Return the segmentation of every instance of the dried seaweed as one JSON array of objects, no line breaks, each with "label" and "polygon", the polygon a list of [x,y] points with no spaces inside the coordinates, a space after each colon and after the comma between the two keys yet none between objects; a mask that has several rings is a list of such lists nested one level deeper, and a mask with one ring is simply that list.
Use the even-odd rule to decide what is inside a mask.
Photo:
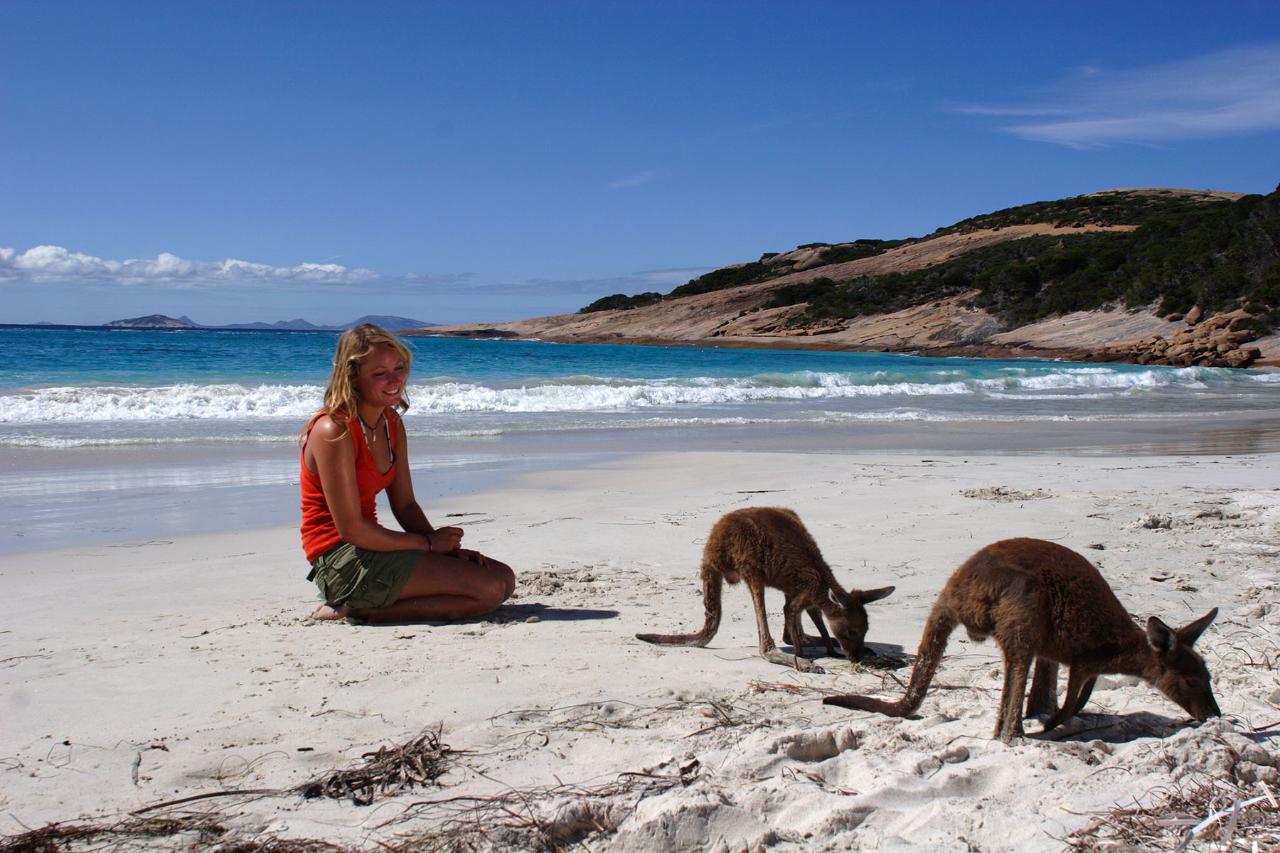
[{"label": "dried seaweed", "polygon": [[[219,853],[347,853],[358,848],[317,839],[243,835],[235,829],[231,815],[206,804],[203,813],[141,818],[138,814],[221,797],[266,795],[345,798],[364,805],[381,796],[392,796],[414,786],[433,784],[447,770],[452,749],[440,743],[438,730],[425,733],[397,747],[385,747],[365,755],[361,767],[328,773],[292,788],[216,791],[153,804],[122,820],[100,819],[50,825],[0,840],[0,853],[71,853],[81,851],[128,853],[143,850],[193,851],[210,849]],[[541,788],[511,789],[493,796],[454,796],[409,803],[398,816],[375,827],[389,834],[378,840],[378,848],[393,853],[522,849],[558,850],[594,835],[611,834],[642,798],[694,782],[701,772],[697,758],[669,766],[620,774],[614,783],[590,788],[564,784]],[[723,706],[715,704],[717,726],[736,721]]]},{"label": "dried seaweed", "polygon": [[266,838],[264,839],[241,839],[219,845],[215,849],[216,853],[346,853],[353,848],[315,839],[292,839]]},{"label": "dried seaweed", "polygon": [[448,757],[453,751],[446,745],[442,745],[439,739],[440,730],[426,732],[397,747],[381,747],[375,752],[362,754],[365,762],[361,767],[332,771],[298,786],[295,790],[307,798],[327,797],[335,799],[350,798],[355,805],[370,805],[378,795],[394,796],[404,789],[433,784],[448,768]]},{"label": "dried seaweed", "polygon": [[433,828],[423,831],[400,834],[398,841],[384,844],[385,850],[401,853],[412,851],[468,851],[522,849],[559,850],[594,836],[609,834],[634,810],[637,801],[695,781],[702,770],[696,758],[670,768],[671,772],[645,771],[623,773],[611,784],[588,788],[564,784],[542,788],[512,789],[493,796],[460,796],[414,802],[402,814],[376,827],[382,831],[415,819],[427,819]]},{"label": "dried seaweed", "polygon": [[214,816],[188,816],[173,818],[145,818],[133,817],[109,823],[54,823],[0,840],[0,853],[59,853],[76,850],[102,850],[123,851],[155,849],[161,841],[164,848],[177,849],[177,843],[210,846],[227,833],[227,828]]},{"label": "dried seaweed", "polygon": [[1082,851],[1166,849],[1178,852],[1197,849],[1197,845],[1206,845],[1204,849],[1230,849],[1233,844],[1242,845],[1242,849],[1267,850],[1280,848],[1280,807],[1271,791],[1262,783],[1250,790],[1230,781],[1209,780],[1175,788],[1155,789],[1156,801],[1150,805],[1115,809],[1101,816],[1091,825],[1070,835],[1066,840],[1070,849]]},{"label": "dried seaweed", "polygon": [[227,840],[226,814],[211,810],[201,814],[150,817],[143,814],[214,799],[299,795],[308,798],[326,797],[351,800],[355,805],[368,805],[380,796],[389,797],[414,787],[431,785],[447,771],[453,750],[441,743],[439,729],[423,733],[396,747],[383,747],[362,756],[364,763],[356,768],[331,771],[295,787],[218,790],[155,803],[134,810],[127,819],[102,818],[51,824],[0,840],[0,853],[64,853],[68,851],[130,851],[146,849],[215,849],[220,853],[337,853],[348,848],[315,839],[241,838]]}]

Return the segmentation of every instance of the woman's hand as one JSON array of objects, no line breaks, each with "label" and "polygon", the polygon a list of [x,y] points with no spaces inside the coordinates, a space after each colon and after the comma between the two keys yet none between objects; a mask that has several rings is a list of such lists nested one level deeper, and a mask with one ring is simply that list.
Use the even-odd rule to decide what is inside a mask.
[{"label": "woman's hand", "polygon": [[488,560],[482,553],[472,550],[458,548],[456,555],[467,561],[472,562],[483,568],[487,568],[489,564]]},{"label": "woman's hand", "polygon": [[463,534],[463,529],[456,527],[441,527],[432,531],[428,538],[430,552],[435,553],[447,554],[458,550]]}]

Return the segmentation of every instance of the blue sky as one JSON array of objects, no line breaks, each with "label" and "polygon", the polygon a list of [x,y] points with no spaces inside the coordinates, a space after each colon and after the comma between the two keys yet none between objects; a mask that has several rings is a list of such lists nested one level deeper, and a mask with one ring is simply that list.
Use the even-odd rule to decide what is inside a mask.
[{"label": "blue sky", "polygon": [[559,2],[464,3],[78,2],[4,0],[0,19],[0,322],[97,322],[148,313],[187,314],[204,323],[294,318],[337,323],[371,312],[439,322],[501,320],[573,310],[606,293],[669,289],[706,270],[808,242],[919,235],[967,216],[1016,204],[1122,186],[1170,186],[1270,192],[1280,180],[1280,3],[1039,3]]}]

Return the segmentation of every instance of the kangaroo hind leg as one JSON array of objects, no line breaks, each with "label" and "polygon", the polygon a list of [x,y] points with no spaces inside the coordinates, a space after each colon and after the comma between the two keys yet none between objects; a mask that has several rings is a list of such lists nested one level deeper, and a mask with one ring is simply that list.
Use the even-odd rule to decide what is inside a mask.
[{"label": "kangaroo hind leg", "polygon": [[1004,655],[1004,680],[997,722],[994,736],[1007,744],[1024,736],[1023,723],[1023,707],[1029,673],[1033,656],[1021,650],[1015,650]]},{"label": "kangaroo hind leg", "polygon": [[1031,685],[1024,714],[1028,717],[1054,714],[1057,710],[1057,695],[1058,667],[1057,663],[1043,658],[1037,658]]}]

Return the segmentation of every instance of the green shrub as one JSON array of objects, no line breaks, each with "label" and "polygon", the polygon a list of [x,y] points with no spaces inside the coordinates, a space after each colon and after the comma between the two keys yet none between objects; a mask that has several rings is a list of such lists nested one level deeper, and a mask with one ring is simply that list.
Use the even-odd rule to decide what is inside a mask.
[{"label": "green shrub", "polygon": [[760,262],[752,262],[736,266],[717,269],[673,289],[668,295],[671,299],[756,283],[780,275],[772,267]]},{"label": "green shrub", "polygon": [[1058,200],[1025,204],[969,218],[934,232],[933,236],[951,233],[964,233],[984,229],[995,229],[1016,225],[1046,223],[1062,226],[1109,225],[1141,225],[1165,216],[1177,216],[1209,206],[1227,205],[1228,200],[1179,195],[1155,195],[1132,191],[1118,190]]},{"label": "green shrub", "polygon": [[632,296],[619,293],[603,297],[580,309],[578,313],[589,313],[608,310],[627,310],[659,303],[663,298],[661,294],[656,292],[646,292]]},{"label": "green shrub", "polygon": [[[1074,311],[1087,310],[1118,302],[1132,307],[1156,303],[1159,314],[1185,313],[1197,304],[1210,313],[1245,305],[1268,329],[1280,320],[1280,193],[1247,197],[1233,203],[1202,203],[1176,197],[1144,197],[1127,192],[1092,198],[1086,206],[1077,199],[1065,199],[1057,213],[1096,216],[1100,211],[1116,217],[1146,216],[1146,222],[1134,231],[1032,236],[971,251],[944,263],[916,271],[838,281],[827,278],[780,288],[771,299],[772,306],[808,303],[800,322],[811,322],[898,310],[975,289],[979,291],[972,303],[1016,325]],[[1001,212],[998,221],[1012,222],[1036,204]]]}]

